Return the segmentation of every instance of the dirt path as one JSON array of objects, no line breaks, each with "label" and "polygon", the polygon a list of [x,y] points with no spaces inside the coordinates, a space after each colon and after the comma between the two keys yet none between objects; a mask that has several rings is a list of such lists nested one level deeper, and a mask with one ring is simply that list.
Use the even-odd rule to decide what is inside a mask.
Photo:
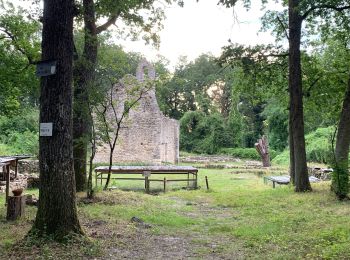
[{"label": "dirt path", "polygon": [[[240,244],[228,237],[209,234],[208,228],[200,221],[193,228],[199,230],[194,232],[189,230],[180,230],[175,233],[171,233],[163,228],[159,232],[152,232],[152,228],[149,229],[135,226],[128,226],[129,229],[116,235],[115,243],[109,245],[109,248],[106,249],[106,255],[101,258],[116,259],[243,259],[245,258]],[[185,201],[177,196],[170,199],[176,201],[174,207],[182,206],[190,203],[191,211],[182,212],[183,216],[195,219],[205,219],[207,218],[214,219],[219,222],[225,218],[232,217],[232,213],[230,209],[219,207],[211,207],[209,203],[193,203]],[[225,249],[236,247],[235,251]]]}]

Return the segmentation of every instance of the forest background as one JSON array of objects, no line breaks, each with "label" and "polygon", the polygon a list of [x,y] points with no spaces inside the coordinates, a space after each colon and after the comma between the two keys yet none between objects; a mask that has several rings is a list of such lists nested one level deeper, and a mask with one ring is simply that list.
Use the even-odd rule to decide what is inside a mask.
[{"label": "forest background", "polygon": [[[286,12],[267,12],[262,19],[263,29],[272,30],[276,39],[276,45],[267,45],[245,46],[232,43],[223,47],[221,55],[217,57],[209,54],[203,54],[193,61],[188,62],[185,57],[180,58],[174,72],[167,69],[168,61],[162,58],[154,62],[158,78],[156,85],[158,102],[163,114],[181,121],[180,150],[187,152],[214,154],[229,154],[243,158],[259,159],[253,144],[263,135],[268,135],[273,163],[289,164],[288,139],[288,58],[282,42],[285,38]],[[35,75],[34,62],[40,60],[41,24],[39,19],[33,19],[33,10],[22,9],[7,3],[3,5],[4,11],[0,18],[1,40],[0,95],[0,154],[38,154],[39,79]],[[344,94],[349,78],[349,28],[345,25],[340,28],[336,23],[322,27],[322,22],[314,21],[306,26],[302,49],[302,65],[303,71],[305,124],[307,159],[311,161],[330,163],[333,158],[332,140],[339,118]],[[137,64],[142,57],[140,53],[128,52],[112,41],[110,32],[106,31],[99,35],[99,48],[96,75],[96,85],[103,87],[111,81],[116,82],[125,75],[135,73]],[[83,34],[81,30],[75,29],[75,42],[77,54],[83,53]],[[149,34],[147,41],[157,44],[156,34]],[[133,31],[128,33],[141,38],[140,32]],[[107,74],[109,81],[105,80]]]}]

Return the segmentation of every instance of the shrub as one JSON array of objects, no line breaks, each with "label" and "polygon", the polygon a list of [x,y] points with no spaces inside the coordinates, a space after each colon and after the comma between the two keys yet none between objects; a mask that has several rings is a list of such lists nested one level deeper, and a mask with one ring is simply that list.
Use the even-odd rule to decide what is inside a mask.
[{"label": "shrub", "polygon": [[37,110],[31,109],[33,110],[24,111],[19,115],[11,117],[0,116],[0,152],[2,155],[19,154],[28,154],[37,155],[39,150],[38,137],[38,120],[39,114]]},{"label": "shrub", "polygon": [[325,163],[331,163],[332,157],[331,138],[334,132],[334,127],[329,127],[327,128],[318,128],[316,131],[312,132],[305,137],[306,141],[306,150],[307,160],[310,161]]},{"label": "shrub", "polygon": [[281,153],[276,156],[272,161],[273,164],[286,165],[288,165],[290,161],[290,158],[289,149],[284,150],[282,153]]},{"label": "shrub", "polygon": [[[319,128],[315,131],[310,133],[305,137],[306,147],[306,156],[308,161],[330,164],[332,160],[333,153],[331,149],[331,137],[334,131],[334,127],[328,127],[326,128]],[[283,165],[289,164],[289,149],[286,149],[280,154],[274,158],[273,163],[280,164],[285,164]]]},{"label": "shrub", "polygon": [[38,133],[35,133],[30,131],[26,131],[22,133],[14,132],[10,134],[6,143],[9,148],[10,146],[10,150],[12,154],[26,154],[37,155],[39,150],[39,148]]},{"label": "shrub", "polygon": [[[226,155],[230,155],[239,158],[244,159],[261,160],[261,158],[255,148],[222,148],[219,152]],[[277,154],[277,152],[273,150],[270,149],[270,159],[273,159]]]}]

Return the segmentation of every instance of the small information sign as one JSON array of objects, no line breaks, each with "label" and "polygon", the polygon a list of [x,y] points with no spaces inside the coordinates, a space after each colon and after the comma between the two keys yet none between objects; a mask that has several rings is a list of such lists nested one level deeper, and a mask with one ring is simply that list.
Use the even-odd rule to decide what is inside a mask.
[{"label": "small information sign", "polygon": [[52,136],[53,123],[40,123],[40,136]]},{"label": "small information sign", "polygon": [[37,63],[36,70],[36,75],[39,77],[54,75],[56,73],[56,69],[57,61],[53,60],[49,60],[51,61],[42,61]]},{"label": "small information sign", "polygon": [[151,171],[144,171],[143,174],[144,177],[150,177],[151,175]]}]

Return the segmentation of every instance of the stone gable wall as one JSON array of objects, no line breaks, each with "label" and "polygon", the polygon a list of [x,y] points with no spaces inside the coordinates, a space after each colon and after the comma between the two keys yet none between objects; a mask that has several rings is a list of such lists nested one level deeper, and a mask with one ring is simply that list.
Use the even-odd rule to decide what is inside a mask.
[{"label": "stone gable wall", "polygon": [[[118,162],[141,162],[153,164],[160,164],[164,162],[171,163],[178,163],[179,157],[179,121],[164,116],[160,110],[157,102],[154,88],[152,88],[141,98],[137,107],[131,110],[127,119],[123,121],[122,128],[118,139],[118,143],[114,153],[113,160],[114,164],[118,164]],[[145,74],[144,72],[145,66],[148,70],[148,77],[154,80],[155,76],[153,67],[147,61],[143,60],[139,65],[136,78],[140,82],[145,81]],[[104,144],[103,146],[99,147],[94,162],[109,162],[109,149],[108,144]],[[116,87],[116,93],[114,98],[118,99],[118,110],[120,111],[126,96],[123,84],[118,84]],[[110,120],[112,120],[112,114]]]}]

